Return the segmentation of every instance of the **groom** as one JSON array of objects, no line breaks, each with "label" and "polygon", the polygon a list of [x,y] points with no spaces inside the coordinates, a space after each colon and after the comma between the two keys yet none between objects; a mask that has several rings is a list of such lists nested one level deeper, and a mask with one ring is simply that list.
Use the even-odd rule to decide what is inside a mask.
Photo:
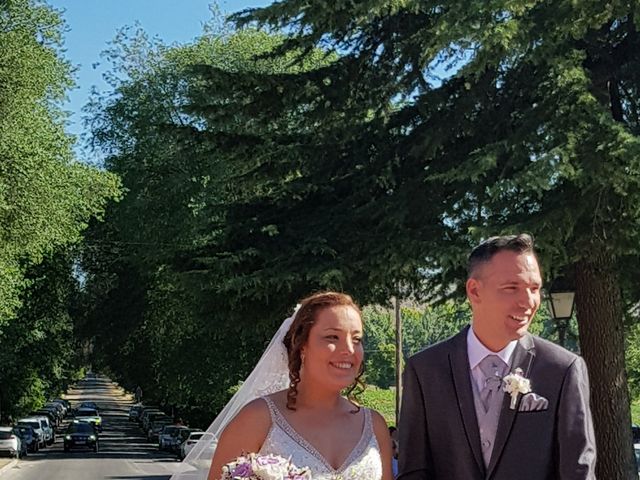
[{"label": "groom", "polygon": [[[590,408],[587,370],[582,358],[554,344],[526,333],[540,304],[542,280],[532,238],[527,234],[491,238],[476,247],[469,257],[466,290],[472,311],[472,325],[450,339],[430,347],[409,359],[404,374],[404,388],[399,430],[399,480],[552,480],[595,479],[595,445]],[[503,392],[503,377],[510,375],[521,388],[512,394]],[[531,384],[526,389],[526,378]]]}]

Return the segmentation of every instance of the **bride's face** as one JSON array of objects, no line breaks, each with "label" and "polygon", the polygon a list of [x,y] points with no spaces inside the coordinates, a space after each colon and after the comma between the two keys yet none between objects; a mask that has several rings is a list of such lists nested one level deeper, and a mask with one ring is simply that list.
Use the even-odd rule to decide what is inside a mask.
[{"label": "bride's face", "polygon": [[304,363],[301,372],[301,381],[319,382],[339,391],[352,384],[359,373],[363,358],[363,347],[362,343],[363,331],[362,321],[357,311],[349,306],[335,306],[326,308],[318,312],[316,320],[310,331],[307,343],[303,349]]}]

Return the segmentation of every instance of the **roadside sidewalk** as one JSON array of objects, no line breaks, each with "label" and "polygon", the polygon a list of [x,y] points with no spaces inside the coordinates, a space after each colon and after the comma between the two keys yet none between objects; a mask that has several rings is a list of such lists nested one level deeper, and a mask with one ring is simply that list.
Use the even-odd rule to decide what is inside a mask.
[{"label": "roadside sidewalk", "polygon": [[2,473],[10,469],[19,462],[18,461],[17,459],[5,458],[0,458],[0,475],[1,477]]}]

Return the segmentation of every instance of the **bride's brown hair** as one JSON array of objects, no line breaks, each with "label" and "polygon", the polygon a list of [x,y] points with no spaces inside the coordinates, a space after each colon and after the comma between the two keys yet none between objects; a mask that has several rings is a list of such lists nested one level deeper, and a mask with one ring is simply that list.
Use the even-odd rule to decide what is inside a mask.
[{"label": "bride's brown hair", "polygon": [[[294,411],[298,392],[296,387],[300,381],[300,371],[302,364],[302,350],[308,340],[310,331],[317,319],[318,314],[322,309],[338,306],[345,306],[354,308],[362,320],[362,314],[360,308],[349,295],[342,293],[329,291],[316,293],[302,300],[293,322],[285,336],[283,342],[287,350],[290,384],[287,394],[287,408]],[[365,386],[362,377],[364,373],[364,360],[354,381],[346,390],[346,395],[349,401],[356,406],[358,411],[360,407],[356,397],[363,391]]]}]

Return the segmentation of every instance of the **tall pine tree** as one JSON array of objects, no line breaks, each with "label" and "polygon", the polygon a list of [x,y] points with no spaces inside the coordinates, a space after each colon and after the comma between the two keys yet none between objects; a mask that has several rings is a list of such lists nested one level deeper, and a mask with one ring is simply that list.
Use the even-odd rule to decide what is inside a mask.
[{"label": "tall pine tree", "polygon": [[[327,1],[282,0],[269,7],[240,13],[235,19],[242,25],[253,23],[284,29],[291,35],[280,51],[321,49],[338,52],[340,58],[323,69],[291,76],[234,78],[232,87],[246,95],[235,111],[260,112],[266,118],[301,104],[304,124],[313,134],[288,141],[281,136],[253,150],[281,169],[262,173],[263,186],[282,176],[285,166],[295,173],[285,185],[290,202],[285,206],[272,203],[258,215],[243,214],[247,221],[284,220],[306,201],[315,206],[312,193],[322,191],[343,208],[325,208],[327,215],[306,217],[310,229],[324,228],[334,257],[347,258],[347,265],[359,265],[376,287],[376,278],[419,284],[426,277],[426,296],[444,295],[464,278],[464,254],[481,239],[500,232],[534,232],[549,279],[561,271],[575,281],[581,348],[590,370],[592,404],[599,452],[598,478],[634,478],[623,332],[626,305],[638,303],[638,288],[632,280],[639,264],[640,182],[638,79],[640,48],[635,22],[636,2],[614,2],[500,0],[492,2],[399,0]],[[298,245],[310,238],[299,230]],[[252,223],[253,232],[269,227]]]}]

